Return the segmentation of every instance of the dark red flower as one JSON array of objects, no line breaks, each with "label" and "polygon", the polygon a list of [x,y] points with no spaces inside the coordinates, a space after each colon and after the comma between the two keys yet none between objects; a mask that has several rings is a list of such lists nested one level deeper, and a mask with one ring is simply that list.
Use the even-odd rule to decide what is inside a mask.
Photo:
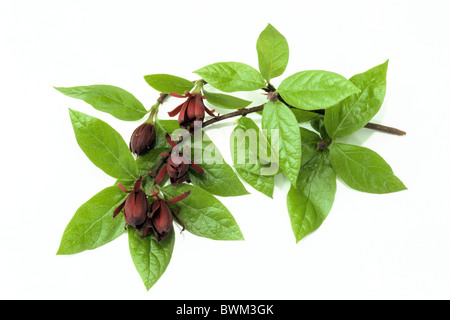
[{"label": "dark red flower", "polygon": [[209,114],[210,116],[217,117],[213,112],[215,110],[211,110],[206,107],[203,101],[204,97],[199,93],[192,93],[186,92],[184,96],[172,93],[171,92],[171,96],[182,98],[187,98],[186,101],[181,104],[173,110],[168,113],[170,117],[175,117],[178,113],[178,122],[181,128],[185,129],[189,128],[191,135],[194,131],[194,122],[197,121],[203,122],[205,116],[205,112]]},{"label": "dark red flower", "polygon": [[143,236],[146,236],[151,229],[153,230],[156,236],[158,241],[164,240],[170,232],[172,228],[174,218],[182,227],[182,231],[186,230],[182,222],[177,216],[179,209],[174,212],[168,205],[168,203],[174,203],[182,200],[186,198],[190,193],[190,191],[184,193],[179,196],[167,201],[159,197],[158,193],[154,193],[152,190],[153,194],[151,197],[155,197],[155,199],[152,203],[150,210],[148,214],[148,218],[145,229],[144,228]]},{"label": "dark red flower", "polygon": [[[154,184],[155,185],[162,181],[168,172],[170,178],[171,184],[175,186],[183,182],[187,181],[188,177],[188,171],[190,166],[195,170],[201,174],[205,174],[204,170],[198,165],[191,161],[190,158],[185,155],[176,152],[171,154],[162,154],[162,156],[168,157],[168,162],[161,169],[155,179]],[[166,134],[166,139],[171,146],[173,150],[177,150],[178,146],[175,142],[171,140],[170,135]]]},{"label": "dark red flower", "polygon": [[113,217],[115,218],[121,211],[124,207],[124,215],[126,223],[134,227],[138,227],[143,225],[146,221],[148,209],[148,204],[147,197],[144,191],[141,189],[142,177],[140,177],[135,183],[133,188],[130,192],[124,188],[122,184],[119,183],[118,186],[125,192],[129,194],[125,201],[115,209]]},{"label": "dark red flower", "polygon": [[154,125],[151,123],[144,123],[137,127],[134,131],[131,137],[129,145],[130,151],[138,156],[138,157],[143,155],[153,147],[155,140],[156,134]]}]

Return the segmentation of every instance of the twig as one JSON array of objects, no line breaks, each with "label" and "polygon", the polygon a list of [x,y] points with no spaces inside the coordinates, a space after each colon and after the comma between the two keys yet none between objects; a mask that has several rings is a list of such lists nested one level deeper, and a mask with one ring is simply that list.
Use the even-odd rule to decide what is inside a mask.
[{"label": "twig", "polygon": [[[245,116],[248,114],[264,110],[264,104],[255,107],[249,108],[238,109],[237,111],[225,114],[212,119],[208,120],[203,123],[203,127],[205,127],[220,121],[231,118],[239,116]],[[401,136],[407,134],[404,131],[391,127],[373,123],[369,123],[364,127],[366,128],[378,131],[395,135]],[[315,110],[310,112],[316,113],[323,114],[323,110]],[[289,106],[291,108],[295,108],[290,106]]]},{"label": "twig", "polygon": [[263,104],[258,106],[250,108],[246,108],[238,109],[237,111],[225,114],[212,119],[208,120],[203,123],[203,128],[210,125],[223,120],[239,116],[245,116],[250,113],[258,112],[263,110],[265,104]]},{"label": "twig", "polygon": [[[228,119],[235,117],[242,116],[264,110],[265,103],[261,105],[249,108],[242,108],[230,113],[225,114],[208,120],[204,122],[202,128],[204,128],[215,123]],[[366,128],[386,133],[395,135],[402,136],[406,134],[406,132],[395,128],[379,124],[371,123],[370,122],[364,126]],[[167,157],[162,157],[152,170],[148,171],[148,174],[152,177],[156,177],[156,175],[161,166],[165,161]],[[158,102],[161,103],[167,98],[168,94],[161,93],[159,99],[158,97]],[[312,112],[320,114],[324,114],[324,110],[312,110],[308,112]],[[278,99],[290,108],[294,108],[286,103],[279,95]],[[172,147],[165,153],[170,154],[172,150]],[[271,90],[267,90],[267,92],[273,92],[271,87]]]},{"label": "twig", "polygon": [[364,126],[366,128],[383,132],[395,135],[401,136],[406,135],[406,132],[392,127],[386,126],[380,124],[370,123],[370,122]]}]

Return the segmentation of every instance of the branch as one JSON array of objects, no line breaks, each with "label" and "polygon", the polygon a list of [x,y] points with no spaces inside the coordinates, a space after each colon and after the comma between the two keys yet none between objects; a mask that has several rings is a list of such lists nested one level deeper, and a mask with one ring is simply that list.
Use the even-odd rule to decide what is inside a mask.
[{"label": "branch", "polygon": [[370,123],[370,122],[364,126],[366,128],[383,132],[390,134],[401,136],[406,135],[406,132],[392,127],[386,126],[380,124]]},{"label": "branch", "polygon": [[[228,119],[235,117],[242,116],[264,110],[265,103],[261,105],[249,108],[245,108],[239,109],[233,112],[222,115],[215,118],[210,119],[204,122],[202,128],[204,128],[215,123]],[[374,130],[386,133],[395,135],[402,136],[406,134],[406,132],[392,127],[382,125],[368,122],[365,126],[365,128]],[[165,161],[167,157],[162,157],[152,170],[148,171],[148,173],[151,177],[155,177],[160,168]],[[161,103],[167,98],[168,94],[161,93],[159,99],[158,97],[158,102]],[[324,110],[312,110],[311,112],[320,114],[324,114]],[[290,108],[294,108],[286,103],[281,99],[279,100]],[[172,150],[170,147],[166,153],[170,154]]]},{"label": "branch", "polygon": [[250,108],[246,108],[238,109],[237,111],[225,114],[211,119],[204,122],[202,127],[204,128],[205,127],[220,121],[239,116],[245,116],[250,113],[258,112],[263,110],[265,104],[263,104],[258,106]]},{"label": "branch", "polygon": [[[225,114],[212,119],[208,120],[203,123],[203,128],[210,125],[223,120],[239,116],[245,116],[248,114],[264,110],[264,104],[257,107],[238,109],[237,111]],[[378,131],[395,135],[401,136],[407,134],[404,131],[391,127],[373,123],[369,123],[364,127],[366,128]],[[312,112],[322,114],[324,113],[323,110],[318,110],[314,111],[309,111]],[[287,107],[295,108],[291,106]]]}]

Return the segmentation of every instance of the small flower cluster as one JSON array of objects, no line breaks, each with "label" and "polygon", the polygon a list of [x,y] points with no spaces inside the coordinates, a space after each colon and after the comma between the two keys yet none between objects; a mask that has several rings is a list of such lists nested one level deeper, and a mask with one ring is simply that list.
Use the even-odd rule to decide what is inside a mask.
[{"label": "small flower cluster", "polygon": [[168,157],[168,161],[161,169],[156,177],[154,184],[155,185],[161,182],[167,173],[169,175],[172,186],[176,186],[179,184],[188,180],[188,171],[190,167],[199,173],[203,175],[205,174],[204,170],[197,164],[194,163],[190,158],[189,151],[185,154],[177,152],[178,148],[177,144],[171,139],[169,134],[166,134],[165,138],[170,145],[173,151],[172,154],[161,154],[161,156]]},{"label": "small flower cluster", "polygon": [[[184,224],[177,216],[180,210],[173,211],[168,204],[172,204],[185,199],[190,194],[190,190],[170,200],[166,200],[160,197],[160,191],[156,192],[152,191],[152,195],[147,195],[142,188],[142,175],[135,183],[131,190],[127,190],[122,184],[118,184],[119,188],[129,194],[123,203],[116,208],[113,215],[114,219],[123,209],[126,224],[131,226],[138,230],[144,238],[152,229],[158,241],[164,240],[169,233],[172,227],[174,218],[181,225],[184,231]],[[205,175],[204,170],[197,164],[191,161],[189,151],[182,153],[178,152],[178,145],[171,138],[167,132],[165,137],[172,150],[171,154],[167,153],[160,154],[161,156],[167,158],[167,162],[159,171],[155,178],[153,186],[158,185],[168,173],[172,185],[176,186],[181,183],[188,181],[188,171],[190,167],[199,173]],[[192,134],[194,130],[194,122],[199,121],[203,123],[205,112],[214,117],[214,110],[209,110],[203,103],[204,98],[200,92],[192,93],[186,92],[184,96],[171,93],[171,96],[184,98],[188,99],[168,114],[172,117],[178,115],[178,120],[180,128],[187,129]],[[145,122],[134,130],[129,145],[130,151],[138,157],[140,157],[153,148],[156,138],[156,131],[153,122]],[[154,198],[150,204],[148,203],[150,198]]]},{"label": "small flower cluster", "polygon": [[[167,236],[172,228],[174,218],[184,229],[184,225],[181,220],[177,217],[179,210],[173,211],[168,204],[177,202],[185,199],[190,194],[190,190],[170,200],[165,200],[159,196],[159,190],[156,194],[153,190],[151,195],[147,195],[141,187],[142,183],[142,176],[135,183],[133,189],[127,190],[120,182],[118,185],[123,191],[129,194],[123,203],[116,208],[113,215],[114,219],[123,209],[126,224],[132,226],[142,234],[142,236],[147,236],[152,229],[158,241],[164,240]],[[150,205],[148,200],[153,197],[155,198]]]},{"label": "small flower cluster", "polygon": [[[181,104],[173,110],[167,113],[172,117],[178,115],[178,122],[181,129],[189,129],[190,134],[194,134],[194,123],[197,122],[203,123],[205,115],[205,112],[213,117],[217,117],[214,113],[214,111],[206,107],[203,101],[206,98],[199,92],[192,93],[186,92],[184,96],[173,93],[169,94],[174,97],[187,98],[186,101]],[[152,122],[145,122],[137,128],[134,131],[130,140],[129,147],[132,153],[138,157],[141,156],[147,152],[153,147],[156,137],[155,127]]]}]

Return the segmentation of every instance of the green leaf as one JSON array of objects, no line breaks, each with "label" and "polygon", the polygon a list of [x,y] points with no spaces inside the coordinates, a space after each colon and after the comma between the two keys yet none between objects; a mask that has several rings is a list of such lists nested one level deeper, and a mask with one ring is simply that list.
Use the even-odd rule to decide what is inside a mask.
[{"label": "green leaf", "polygon": [[90,86],[81,86],[64,88],[62,87],[56,87],[54,88],[67,96],[74,98],[81,99],[100,111],[108,113],[121,120],[130,121],[135,121],[141,119],[148,113],[140,101],[135,98],[132,94],[118,87],[106,85],[92,85]]},{"label": "green leaf", "polygon": [[362,91],[352,95],[326,111],[325,116],[325,125],[330,136],[334,138],[347,136],[364,127],[375,115],[380,109],[384,99],[386,91],[386,79],[388,64],[388,61],[363,73],[354,76],[349,80]]},{"label": "green leaf", "polygon": [[283,80],[277,90],[285,101],[289,104],[300,109],[308,110],[323,109],[331,107],[347,97],[360,91],[354,84],[342,76],[332,72],[316,70],[310,71],[303,71],[295,74]]},{"label": "green leaf", "polygon": [[[274,175],[277,173],[265,174],[263,169],[268,168],[268,165],[263,165],[260,160],[264,160],[265,163],[270,162],[269,154],[273,152],[269,143],[266,137],[260,133],[260,129],[252,119],[245,117],[241,117],[238,121],[237,125],[230,138],[231,153],[233,157],[233,162],[235,168],[247,171],[257,175]],[[260,150],[261,145],[265,148]]]},{"label": "green leaf", "polygon": [[219,90],[225,92],[248,91],[252,91],[260,89],[265,86],[265,81],[261,74],[255,69],[247,64],[236,62],[222,62],[209,65],[193,72],[202,77],[209,84]]},{"label": "green leaf", "polygon": [[172,132],[180,128],[177,120],[165,120],[157,119],[156,123],[155,121],[156,139],[154,148],[169,148],[170,146],[165,138],[165,134],[167,133],[172,134]]},{"label": "green leaf", "polygon": [[[156,165],[162,158],[160,154],[167,152],[168,148],[159,148],[157,149],[152,149],[143,155],[137,158],[136,162],[138,169],[140,175],[144,177],[142,184],[144,190],[147,194],[151,194],[151,190],[153,186],[154,178],[147,175],[148,171],[152,170]],[[130,185],[130,183],[126,184],[127,183],[122,182],[123,185],[129,185],[131,188],[134,184],[134,180]]]},{"label": "green leaf", "polygon": [[194,83],[186,79],[171,75],[167,74],[153,74],[144,76],[145,81],[153,88],[159,92],[164,93],[176,93],[182,95],[187,91],[189,92],[194,88]]},{"label": "green leaf", "polygon": [[244,170],[240,168],[235,168],[240,177],[250,185],[258,191],[266,195],[271,198],[273,197],[274,185],[274,176],[264,176],[260,175]]},{"label": "green leaf", "polygon": [[203,90],[204,95],[206,96],[206,100],[210,103],[216,107],[224,109],[237,109],[244,108],[251,104],[251,101],[249,101],[232,96],[224,94],[207,92],[206,90]]},{"label": "green leaf", "polygon": [[262,128],[268,130],[267,134],[272,147],[274,147],[273,141],[270,130],[278,130],[279,134],[279,161],[280,167],[291,182],[291,183],[295,184],[298,176],[301,163],[301,136],[299,127],[296,118],[289,108],[279,101],[275,102],[270,101],[264,106],[262,121]]},{"label": "green leaf", "polygon": [[71,119],[77,142],[82,150],[93,163],[109,175],[120,180],[136,180],[138,177],[138,170],[134,159],[127,145],[119,133],[106,123],[96,118],[74,110],[68,109]]},{"label": "green leaf", "polygon": [[259,64],[259,68],[264,78],[268,81],[283,74],[287,66],[289,58],[289,47],[286,38],[271,25],[269,23],[268,25],[259,36],[256,47],[257,49]]},{"label": "green leaf", "polygon": [[148,152],[136,159],[136,163],[139,171],[139,174],[143,176],[150,170],[159,162],[162,157],[160,155],[167,152],[169,148],[158,148],[156,149],[152,149],[148,151]]},{"label": "green leaf", "polygon": [[113,220],[113,211],[126,199],[127,195],[116,186],[112,186],[101,191],[91,198],[78,209],[66,228],[63,235],[57,255],[66,255],[78,253],[88,250],[95,249],[114,240],[122,234],[125,230],[125,221],[122,213]]},{"label": "green leaf", "polygon": [[181,209],[178,216],[184,224],[187,230],[195,235],[215,240],[244,240],[242,233],[234,218],[225,206],[221,202],[208,192],[198,187],[186,184],[182,184],[175,187],[168,185],[162,188],[163,193],[173,198],[189,190],[191,191],[190,195],[182,201],[175,204]]},{"label": "green leaf", "polygon": [[202,175],[190,167],[189,174],[189,178],[191,183],[215,195],[226,197],[246,195],[249,194],[242,183],[236,175],[231,167],[226,163],[216,163],[208,164],[204,161],[200,166],[202,167],[206,174]]},{"label": "green leaf", "polygon": [[[273,195],[274,183],[274,176],[263,176],[263,168],[267,168],[267,166],[262,164],[258,156],[261,156],[260,152],[259,139],[265,138],[265,136],[261,134],[259,128],[252,119],[246,117],[242,117],[238,120],[238,124],[234,130],[231,139],[234,139],[238,141],[230,141],[231,145],[231,151],[233,158],[234,167],[241,178],[257,190],[270,197]],[[253,148],[256,154],[252,154],[252,151],[250,147],[250,140],[248,147],[246,143],[245,135],[248,131],[246,130],[253,130],[254,134],[253,139],[257,145]],[[242,163],[237,163],[242,161],[238,157],[238,150],[240,151],[245,150],[245,156]],[[238,135],[238,130],[241,130],[242,136]],[[254,158],[253,164],[250,158]],[[266,146],[270,149],[270,145]]]},{"label": "green leaf", "polygon": [[141,236],[133,227],[128,228],[129,248],[133,262],[147,290],[149,290],[159,279],[165,271],[171,259],[173,251],[175,240],[174,230],[172,230],[166,238],[160,242],[158,242],[153,234],[143,238]]},{"label": "green leaf", "polygon": [[350,187],[356,190],[369,193],[382,194],[400,191],[407,189],[404,185],[394,174],[391,168],[380,155],[370,149],[354,145],[339,143],[333,143],[331,146],[331,161],[334,169],[339,177]]},{"label": "green leaf", "polygon": [[296,118],[298,123],[303,123],[311,121],[313,119],[320,117],[322,117],[322,115],[318,113],[291,108],[291,112],[293,113]]},{"label": "green leaf", "polygon": [[332,140],[328,134],[324,123],[324,118],[323,116],[312,119],[310,122],[311,126],[318,132],[319,132],[322,139],[328,141],[326,142],[331,143]]},{"label": "green leaf", "polygon": [[[206,174],[202,175],[191,168],[189,172],[189,178],[192,183],[213,194],[219,196],[227,197],[232,196],[239,196],[249,194],[248,192],[233,170],[225,161],[219,150],[210,139],[204,131],[202,131],[202,143],[201,147],[196,145],[194,140],[190,142],[192,147],[191,155],[195,163],[196,163],[202,167]],[[214,158],[210,158],[208,152],[204,151],[207,149],[210,150],[214,150]],[[199,155],[202,156],[200,161]]]},{"label": "green leaf", "polygon": [[301,145],[302,155],[302,159],[301,166],[305,165],[308,162],[318,153],[317,149],[319,141],[321,141],[321,137],[317,134],[314,132],[301,127],[300,129],[301,133],[302,140]]},{"label": "green leaf", "polygon": [[330,163],[328,150],[321,152],[317,152],[315,156],[306,164],[301,169],[296,187],[291,186],[287,196],[287,205],[293,231],[295,235],[297,243],[302,239],[319,228],[330,212],[334,200],[336,189],[336,175]]}]

